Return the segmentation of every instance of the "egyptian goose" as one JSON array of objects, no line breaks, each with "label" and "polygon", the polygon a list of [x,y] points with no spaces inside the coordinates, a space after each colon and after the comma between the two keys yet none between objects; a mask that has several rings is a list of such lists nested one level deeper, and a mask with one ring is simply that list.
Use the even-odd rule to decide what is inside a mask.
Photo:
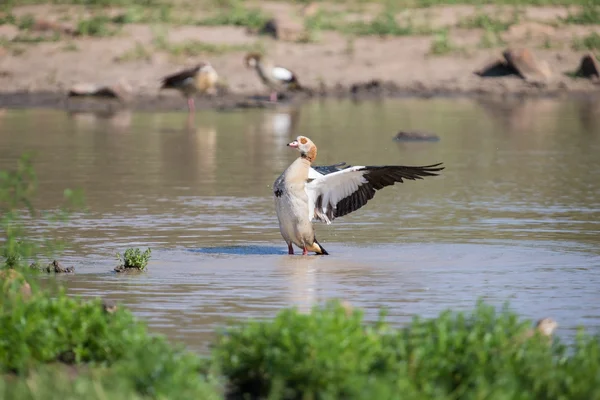
[{"label": "egyptian goose", "polygon": [[334,219],[350,213],[362,207],[374,196],[376,191],[397,182],[402,183],[404,179],[414,180],[429,176],[435,176],[442,170],[441,163],[427,166],[351,166],[343,167],[345,163],[330,166],[316,167],[311,166],[317,156],[317,147],[308,137],[300,136],[286,146],[298,149],[301,155],[274,182],[275,205],[281,233],[288,246],[288,254],[294,254],[292,243],[303,250],[303,255],[307,255],[309,250],[325,256],[329,253],[317,242],[312,223],[313,219],[330,224]]},{"label": "egyptian goose", "polygon": [[303,87],[299,83],[296,75],[288,69],[274,64],[269,60],[265,58],[259,53],[248,53],[245,57],[245,64],[247,68],[254,68],[262,82],[271,89],[270,98],[271,102],[277,102],[277,92],[284,90],[303,90]]},{"label": "egyptian goose", "polygon": [[193,67],[162,78],[162,82],[161,89],[178,89],[187,99],[189,113],[193,112],[195,108],[194,95],[198,93],[216,94],[216,85],[218,81],[218,75],[214,68],[207,62],[203,62]]}]

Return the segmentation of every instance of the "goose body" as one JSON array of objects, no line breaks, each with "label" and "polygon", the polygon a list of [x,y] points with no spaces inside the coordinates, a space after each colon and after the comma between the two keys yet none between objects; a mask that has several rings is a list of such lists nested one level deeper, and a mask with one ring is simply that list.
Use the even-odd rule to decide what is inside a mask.
[{"label": "goose body", "polygon": [[277,101],[277,92],[285,90],[301,90],[303,89],[299,83],[296,75],[290,70],[284,67],[278,66],[274,64],[269,60],[257,53],[248,53],[245,58],[245,63],[248,68],[254,68],[261,81],[271,90],[270,100],[273,102]]},{"label": "goose body", "polygon": [[318,150],[311,140],[301,135],[287,146],[298,149],[301,154],[276,180],[273,185],[276,211],[278,218],[281,235],[288,245],[288,254],[294,254],[293,245],[297,246],[303,250],[303,256],[310,251],[326,255],[327,251],[317,242],[312,221],[316,220],[329,224],[335,219],[357,210],[365,205],[375,195],[376,191],[388,186],[408,180],[422,179],[427,176],[435,176],[444,168],[439,164],[424,166],[347,166],[343,163],[330,166],[312,167]]},{"label": "goose body", "polygon": [[192,68],[186,69],[171,75],[162,78],[162,82],[161,89],[175,89],[180,91],[185,98],[186,96],[188,103],[188,108],[190,112],[194,111],[195,105],[193,96],[197,93],[201,93],[216,94],[216,85],[218,81],[218,75],[214,68],[208,62],[203,62]]}]

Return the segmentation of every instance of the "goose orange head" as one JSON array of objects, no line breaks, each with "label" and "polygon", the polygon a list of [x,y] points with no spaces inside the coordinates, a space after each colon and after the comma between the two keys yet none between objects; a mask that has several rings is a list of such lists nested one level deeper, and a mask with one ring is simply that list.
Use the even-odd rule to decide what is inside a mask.
[{"label": "goose orange head", "polygon": [[262,54],[255,52],[249,52],[244,58],[244,63],[246,67],[250,68],[254,68],[257,64],[262,58]]},{"label": "goose orange head", "polygon": [[301,157],[305,158],[312,162],[316,159],[317,151],[316,145],[308,138],[304,136],[298,136],[297,139],[288,144],[288,146],[293,148],[297,148],[300,153],[301,153]]}]

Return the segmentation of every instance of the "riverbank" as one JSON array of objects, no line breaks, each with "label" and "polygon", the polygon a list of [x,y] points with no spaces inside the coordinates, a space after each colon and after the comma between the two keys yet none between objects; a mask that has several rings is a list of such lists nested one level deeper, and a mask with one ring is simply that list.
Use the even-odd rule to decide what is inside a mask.
[{"label": "riverbank", "polygon": [[[382,97],[460,95],[506,96],[594,96],[599,91],[595,80],[573,77],[583,55],[600,49],[600,24],[577,17],[588,11],[576,7],[438,6],[397,10],[390,10],[378,4],[347,5],[319,3],[311,9],[288,3],[266,2],[258,4],[233,3],[221,8],[204,5],[129,6],[92,8],[73,5],[42,5],[14,6],[0,14],[0,107],[63,107],[69,89],[80,83],[110,85],[125,81],[132,91],[128,107],[138,110],[186,110],[185,102],[177,92],[159,90],[160,78],[201,61],[210,61],[221,77],[222,89],[217,97],[198,99],[199,108],[219,108],[264,106],[263,96],[268,94],[253,70],[243,67],[243,56],[248,51],[259,51],[295,72],[311,93],[294,97],[299,101],[311,97]],[[548,65],[549,74],[533,81],[514,75],[499,77],[481,77],[475,73],[495,59],[507,48],[527,48],[540,65]],[[279,35],[259,34],[260,27],[270,20],[278,21]]]}]

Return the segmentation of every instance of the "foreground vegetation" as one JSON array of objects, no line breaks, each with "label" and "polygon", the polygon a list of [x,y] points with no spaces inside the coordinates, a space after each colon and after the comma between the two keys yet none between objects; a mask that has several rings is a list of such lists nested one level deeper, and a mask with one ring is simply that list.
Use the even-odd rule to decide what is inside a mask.
[{"label": "foreground vegetation", "polygon": [[580,333],[571,348],[538,333],[528,337],[529,322],[519,320],[514,313],[481,304],[470,314],[445,312],[431,320],[416,319],[404,329],[393,329],[382,318],[375,324],[364,323],[360,310],[351,310],[335,301],[304,315],[294,309],[282,310],[273,320],[242,323],[231,327],[217,336],[210,358],[205,358],[168,343],[164,338],[149,334],[146,327],[121,306],[114,312],[107,312],[99,300],[86,301],[66,296],[62,291],[53,296],[39,291],[26,300],[16,290],[4,291],[0,308],[0,328],[3,334],[0,344],[0,393],[4,392],[7,398],[32,399],[64,397],[125,399],[140,398],[199,398],[203,399],[244,398],[244,394],[259,398],[288,399],[308,398],[315,399],[396,399],[459,399],[482,398],[533,399],[598,398],[600,391],[600,338]]},{"label": "foreground vegetation", "polygon": [[[600,337],[580,332],[571,346],[532,330],[530,321],[523,321],[506,307],[501,311],[480,302],[472,313],[445,312],[430,320],[417,318],[400,330],[387,324],[383,312],[376,323],[365,323],[362,312],[344,303],[333,302],[314,308],[308,315],[291,308],[282,310],[274,319],[237,323],[219,332],[211,348],[210,357],[202,357],[149,332],[147,327],[122,306],[108,306],[99,299],[88,300],[67,296],[62,288],[41,290],[27,263],[40,249],[27,234],[21,214],[24,207],[32,220],[38,218],[31,201],[35,191],[35,176],[29,159],[23,158],[15,171],[0,171],[0,209],[4,216],[0,224],[2,264],[0,277],[0,399],[203,399],[246,398],[291,399],[550,399],[600,399]],[[144,268],[151,253],[130,248],[121,258],[136,268]]]}]

